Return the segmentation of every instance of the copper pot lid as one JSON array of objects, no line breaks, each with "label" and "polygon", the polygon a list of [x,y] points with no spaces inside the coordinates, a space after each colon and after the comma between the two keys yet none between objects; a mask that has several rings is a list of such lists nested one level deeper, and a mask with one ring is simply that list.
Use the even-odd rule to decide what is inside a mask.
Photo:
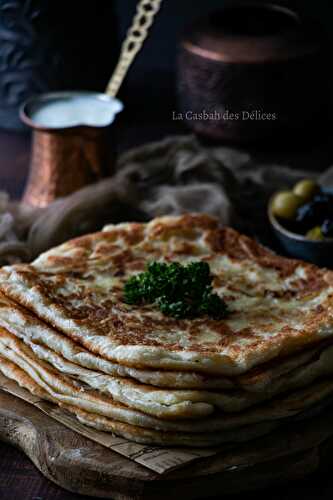
[{"label": "copper pot lid", "polygon": [[208,16],[192,24],[185,35],[182,45],[187,50],[201,57],[215,61],[228,62],[242,62],[246,63],[284,60],[299,56],[315,53],[320,49],[321,41],[314,28],[310,30],[306,19],[292,9],[271,3],[267,4],[257,2],[245,3],[241,2],[227,6],[219,10],[211,12]]}]

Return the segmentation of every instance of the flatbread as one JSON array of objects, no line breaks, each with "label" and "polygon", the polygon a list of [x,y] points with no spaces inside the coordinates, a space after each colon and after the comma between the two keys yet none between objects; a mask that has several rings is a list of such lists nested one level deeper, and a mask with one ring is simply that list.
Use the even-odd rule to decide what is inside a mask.
[{"label": "flatbread", "polygon": [[[200,418],[205,416],[205,398],[207,398],[207,392],[202,392],[202,402],[198,402],[200,391],[179,391],[175,390],[159,391],[155,387],[143,386],[127,379],[112,377],[108,375],[81,367],[68,361],[51,349],[25,338],[24,343],[4,329],[0,327],[0,351],[4,356],[8,355],[8,349],[14,351],[13,356],[18,356],[39,372],[41,376],[48,377],[52,384],[61,375],[62,379],[67,380],[73,379],[75,384],[81,383],[94,390],[99,394],[102,393],[116,402],[122,403],[133,409],[141,411],[152,417],[170,419]],[[315,380],[332,375],[333,369],[333,346],[329,346],[311,363],[276,380],[272,385],[270,392],[264,393],[259,397],[262,401],[273,397],[287,389],[294,390],[312,384]],[[237,403],[241,397],[245,400],[253,395],[244,393],[242,397],[239,392],[231,391],[227,397],[213,393],[215,398],[220,397],[222,401],[227,400],[229,406],[235,393]],[[8,358],[15,361],[15,357]],[[247,423],[244,418],[243,425]],[[214,412],[210,411],[207,415]]]},{"label": "flatbread", "polygon": [[83,422],[98,429],[113,433],[139,443],[172,446],[177,445],[195,447],[215,446],[225,443],[237,443],[247,441],[265,435],[278,427],[278,422],[265,422],[261,424],[242,427],[220,431],[216,434],[211,427],[209,432],[204,432],[204,427],[195,433],[183,431],[179,432],[173,429],[163,430],[163,421],[150,421],[149,417],[127,409],[123,405],[107,402],[95,394],[85,394],[83,390],[76,387],[60,378],[56,374],[52,384],[54,386],[49,385],[51,378],[47,382],[43,379],[30,367],[18,356],[13,354],[9,349],[5,350],[1,349],[0,362],[0,371],[9,378],[16,381],[19,385],[42,399],[56,404],[72,412]]},{"label": "flatbread", "polygon": [[[99,409],[95,398],[86,398],[81,394],[75,396],[77,391],[72,386],[70,392],[72,396],[68,394],[69,385],[58,384],[56,391],[38,378],[34,372],[29,369],[28,373],[21,368],[22,360],[16,356],[15,363],[0,355],[0,370],[3,374],[42,399],[55,403],[74,413],[82,423],[104,431],[111,432],[140,443],[162,445],[201,446],[210,446],[225,443],[238,443],[251,440],[274,431],[279,425],[278,421],[266,421],[259,425],[245,426],[232,430],[194,434],[186,432],[165,431],[161,432],[149,427],[146,417],[129,410],[126,414],[126,408],[121,405],[115,404],[112,413],[110,404],[108,410],[108,416],[98,413]],[[312,407],[313,402],[324,401],[328,393],[333,394],[333,383],[328,381],[312,387],[310,391],[303,391],[298,395],[294,395],[286,399],[275,402],[275,408],[280,410],[280,416],[286,417],[296,413],[300,414],[300,408]],[[65,387],[65,396],[60,389],[60,386]],[[157,421],[159,426],[163,425],[163,421]],[[246,416],[246,421],[251,421],[251,417]],[[179,424],[168,421],[168,425]],[[89,400],[94,404],[86,404]],[[110,418],[110,414],[114,414],[114,418]],[[269,409],[272,413],[273,406]],[[139,425],[134,425],[135,420]]]},{"label": "flatbread", "polygon": [[[320,381],[304,389],[273,400],[267,404],[239,414],[225,414],[217,412],[213,416],[196,421],[191,420],[181,421],[170,421],[155,418],[125,406],[77,381],[74,381],[51,367],[46,363],[37,359],[33,352],[16,340],[12,341],[9,333],[9,342],[0,341],[0,370],[8,377],[13,379],[34,394],[61,405],[71,405],[77,409],[141,427],[157,430],[199,433],[219,431],[220,439],[230,440],[234,433],[228,431],[238,430],[244,440],[249,436],[266,431],[268,422],[278,425],[280,420],[285,420],[305,418],[317,413],[332,400],[333,390],[333,380],[329,379]],[[30,380],[30,386],[26,381]]]},{"label": "flatbread", "polygon": [[226,441],[221,440],[221,433],[199,434],[192,436],[185,433],[158,432],[150,429],[143,429],[125,424],[121,424],[99,415],[94,415],[70,406],[65,406],[67,410],[75,414],[79,421],[84,424],[100,431],[111,432],[133,441],[144,444],[148,444],[160,446],[179,446],[198,447],[217,446],[223,444],[233,444],[251,441],[254,439],[264,436],[274,430],[277,426],[271,423],[267,423],[258,428],[253,426],[243,430],[242,428],[237,431],[228,431]]},{"label": "flatbread", "polygon": [[318,358],[319,354],[332,343],[330,339],[325,340],[293,356],[271,361],[251,370],[245,374],[237,377],[212,376],[199,373],[161,370],[141,370],[113,363],[90,352],[69,338],[57,331],[23,308],[0,293],[0,325],[25,342],[49,347],[69,361],[86,368],[119,377],[129,377],[142,383],[164,388],[181,389],[237,389],[241,388],[255,392],[269,391],[272,387],[273,380],[280,379],[282,375],[286,375],[300,367],[309,366],[310,362]]},{"label": "flatbread", "polygon": [[[59,374],[66,374],[74,376],[87,385],[110,396],[116,401],[148,414],[159,418],[172,419],[199,418],[212,414],[216,409],[232,411],[239,411],[267,398],[264,393],[246,393],[241,391],[225,392],[218,393],[210,391],[176,390],[164,390],[141,384],[125,378],[118,378],[85,369],[67,361],[53,351],[39,346],[34,347],[35,353],[3,328],[0,328],[0,352],[4,356],[10,356],[12,351],[27,363],[39,371],[42,376],[47,376],[47,370],[44,363],[40,362],[37,357],[42,357],[47,361],[55,366]],[[51,384],[53,379],[50,376]]]},{"label": "flatbread", "polygon": [[[266,461],[276,457],[283,456],[292,449],[294,453],[305,450],[317,445],[330,437],[332,433],[332,411],[331,409],[315,419],[303,422],[297,422],[296,433],[295,430],[295,425],[286,425],[281,426],[276,430],[260,437],[260,440],[236,444],[224,444],[223,447],[225,465],[229,468],[234,465],[248,464],[256,460]],[[17,381],[21,380],[21,384],[30,392],[43,399],[48,399],[48,395],[28,376],[19,368],[12,363],[0,357],[0,365],[11,379]],[[80,422],[90,427],[104,430],[104,432],[121,433],[116,421],[113,428],[110,427],[110,418],[106,422],[89,413],[67,405],[61,405],[64,409],[76,415]],[[133,434],[131,434],[129,439],[133,440]],[[137,435],[139,429],[135,429]]]},{"label": "flatbread", "polygon": [[[48,346],[66,359],[86,368],[98,371],[118,377],[130,377],[142,383],[161,387],[187,389],[196,389],[233,388],[237,386],[237,381],[222,376],[216,377],[194,372],[184,372],[163,370],[138,369],[112,362],[89,351],[65,335],[59,332],[8,298],[0,292],[0,325],[21,339],[29,340],[37,344]],[[287,366],[279,365],[278,369],[287,371],[291,368],[312,357],[312,352],[305,354],[305,359],[289,360]],[[264,385],[263,376],[260,376],[260,385]],[[255,373],[255,379],[259,381],[259,374]]]},{"label": "flatbread", "polygon": [[[112,362],[138,369],[179,370],[232,376],[244,373],[254,367],[273,359],[295,353],[326,338],[333,338],[333,273],[306,263],[280,257],[230,228],[219,228],[217,220],[208,216],[187,214],[182,216],[158,218],[147,224],[126,223],[107,227],[105,231],[75,239],[45,253],[32,263],[7,266],[0,271],[0,289],[8,296],[90,351]],[[161,260],[185,262],[202,259],[209,263],[214,277],[214,290],[227,300],[230,312],[228,319],[221,321],[204,318],[192,320],[178,320],[166,317],[153,306],[129,306],[123,302],[123,285],[128,277],[143,270],[147,262],[152,260]]]}]

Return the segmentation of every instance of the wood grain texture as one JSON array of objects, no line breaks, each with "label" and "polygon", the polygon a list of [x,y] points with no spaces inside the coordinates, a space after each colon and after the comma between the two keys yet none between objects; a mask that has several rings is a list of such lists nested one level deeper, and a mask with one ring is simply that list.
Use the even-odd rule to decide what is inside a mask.
[{"label": "wood grain texture", "polygon": [[[238,448],[236,452],[226,452],[215,457],[198,461],[186,467],[161,476],[77,434],[61,425],[30,405],[10,395],[0,392],[0,438],[22,449],[44,475],[53,482],[72,492],[104,498],[112,498],[116,500],[169,499],[174,493],[185,499],[191,499],[212,496],[225,496],[229,494],[283,483],[306,476],[317,468],[320,462],[330,455],[333,443],[329,431],[323,431],[325,426],[320,422],[314,426],[310,422],[298,424],[299,431],[286,432],[285,440],[269,438],[262,440],[266,450],[265,454],[259,450],[260,446]],[[243,462],[243,466],[235,469],[234,464]],[[324,417],[332,419],[332,414]]]}]

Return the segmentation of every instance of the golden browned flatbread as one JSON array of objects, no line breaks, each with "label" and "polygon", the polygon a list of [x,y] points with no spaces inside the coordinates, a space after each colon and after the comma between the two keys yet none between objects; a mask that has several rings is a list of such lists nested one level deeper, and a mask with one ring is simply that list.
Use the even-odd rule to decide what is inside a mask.
[{"label": "golden browned flatbread", "polygon": [[[158,218],[147,224],[121,224],[107,227],[105,231],[73,240],[43,254],[31,264],[9,266],[0,270],[0,289],[8,296],[93,353],[112,362],[138,369],[175,370],[232,376],[241,374],[268,361],[300,351],[323,340],[332,338],[333,326],[332,311],[333,273],[302,262],[279,257],[248,238],[229,228],[220,228],[216,220],[208,216],[187,214],[183,216]],[[128,277],[144,269],[147,262],[152,260],[180,261],[203,260],[208,262],[214,275],[214,290],[227,301],[231,313],[226,320],[216,321],[211,319],[179,320],[166,317],[153,306],[130,306],[123,302],[123,285]]]},{"label": "golden browned flatbread", "polygon": [[[85,386],[75,382],[60,374],[42,362],[36,362],[32,353],[25,348],[21,351],[12,349],[0,342],[0,370],[4,375],[13,380],[36,396],[64,407],[76,415],[81,422],[103,431],[111,432],[140,443],[160,445],[203,446],[210,446],[226,443],[238,443],[248,441],[271,432],[276,429],[285,418],[304,414],[304,410],[313,408],[314,404],[319,405],[333,394],[333,382],[329,380],[323,381],[303,390],[272,402],[265,407],[259,407],[241,415],[219,415],[205,419],[200,422],[187,421],[179,422],[170,422],[152,418],[141,412],[134,411],[127,407],[101,395],[95,391],[87,390]],[[254,425],[255,419],[259,422]]]},{"label": "golden browned flatbread", "polygon": [[[279,426],[278,422],[263,422],[257,425],[241,426],[236,429],[220,430],[216,433],[217,428],[213,432],[214,425],[208,430],[204,422],[201,429],[189,422],[189,429],[184,423],[179,430],[176,425],[172,426],[172,423],[150,418],[144,414],[130,409],[111,400],[104,398],[96,393],[85,391],[83,387],[65,380],[65,378],[56,373],[49,372],[41,365],[42,372],[38,372],[38,368],[30,365],[17,354],[4,349],[0,345],[0,371],[7,377],[15,381],[21,386],[42,399],[54,403],[71,411],[87,424],[100,430],[107,431],[137,442],[158,445],[176,445],[196,447],[214,446],[224,443],[236,443],[250,440],[268,433]],[[215,425],[219,421],[215,419]]]}]

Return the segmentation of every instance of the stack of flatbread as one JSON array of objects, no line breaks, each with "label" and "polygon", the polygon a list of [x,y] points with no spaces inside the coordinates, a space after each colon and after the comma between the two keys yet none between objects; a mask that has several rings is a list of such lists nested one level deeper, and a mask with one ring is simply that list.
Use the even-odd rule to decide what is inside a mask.
[{"label": "stack of flatbread", "polygon": [[[321,409],[333,400],[333,273],[305,263],[279,257],[230,228],[220,228],[216,219],[203,215],[186,214],[182,216],[157,218],[147,224],[127,223],[108,226],[101,232],[70,241],[43,254],[31,264],[19,264],[2,268],[0,274],[0,369],[3,374],[38,396],[55,403],[72,413],[84,424],[139,442],[158,445],[207,446],[246,441],[273,431],[287,421],[303,418]],[[187,262],[202,260],[208,262],[213,276],[214,291],[226,300],[229,311],[227,319],[219,321],[205,317],[188,320],[179,320],[164,316],[155,305],[132,306],[124,302],[123,287],[128,278],[144,270],[148,261]]]}]

